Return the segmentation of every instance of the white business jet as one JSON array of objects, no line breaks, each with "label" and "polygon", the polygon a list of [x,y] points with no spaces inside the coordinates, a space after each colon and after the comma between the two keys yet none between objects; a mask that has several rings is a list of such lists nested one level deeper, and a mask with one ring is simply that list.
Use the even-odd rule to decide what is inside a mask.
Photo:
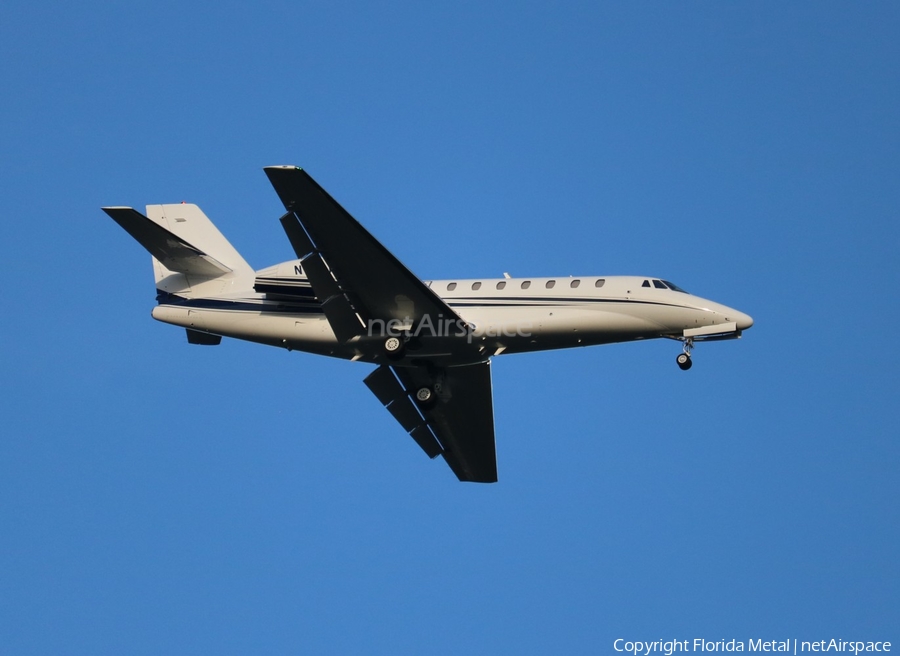
[{"label": "white business jet", "polygon": [[665,279],[630,276],[484,279],[421,281],[334,200],[304,170],[290,165],[264,169],[287,211],[280,220],[297,258],[255,272],[195,204],[147,205],[147,217],[130,207],[105,207],[104,211],[152,254],[158,303],[151,314],[155,319],[186,328],[190,344],[216,345],[223,336],[378,365],[363,381],[429,457],[442,456],[460,481],[495,482],[497,477],[490,366],[490,358],[497,355],[659,338],[679,339],[683,347],[676,361],[684,371],[691,367],[691,350],[697,341],[737,338],[754,323],[749,315],[690,294]]}]

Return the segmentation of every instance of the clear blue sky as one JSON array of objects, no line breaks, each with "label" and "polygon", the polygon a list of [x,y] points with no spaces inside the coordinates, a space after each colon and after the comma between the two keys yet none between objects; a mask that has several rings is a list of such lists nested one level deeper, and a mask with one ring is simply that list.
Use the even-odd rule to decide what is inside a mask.
[{"label": "clear blue sky", "polygon": [[[16,0],[0,5],[0,300],[0,418],[0,652],[12,654],[613,654],[613,639],[768,638],[890,640],[900,649],[900,447],[897,325],[900,282],[900,11],[895,3],[454,3],[232,2],[27,3]],[[98,209],[106,205],[195,201],[257,269],[294,256],[277,221],[282,209],[260,168],[285,163],[301,165],[422,278],[516,275],[653,275],[747,312],[757,321],[741,341],[701,345],[687,374],[674,365],[679,345],[666,341],[497,358],[493,366],[500,484],[460,485],[441,461],[429,462],[360,382],[371,367],[226,340],[217,348],[190,347],[182,331],[151,320],[154,293],[149,256]]]}]

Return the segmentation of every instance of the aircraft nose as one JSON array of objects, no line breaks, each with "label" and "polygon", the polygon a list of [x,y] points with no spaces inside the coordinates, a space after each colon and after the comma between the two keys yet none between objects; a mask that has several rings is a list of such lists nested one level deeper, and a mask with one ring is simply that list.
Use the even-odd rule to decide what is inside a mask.
[{"label": "aircraft nose", "polygon": [[741,312],[736,312],[736,322],[738,330],[745,330],[753,326],[754,321],[751,316]]}]

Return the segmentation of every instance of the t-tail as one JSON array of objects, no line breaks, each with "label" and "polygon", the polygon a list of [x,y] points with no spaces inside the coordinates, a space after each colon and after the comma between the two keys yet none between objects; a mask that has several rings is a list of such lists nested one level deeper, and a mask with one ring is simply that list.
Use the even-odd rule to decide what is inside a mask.
[{"label": "t-tail", "polygon": [[152,256],[157,293],[161,296],[171,295],[189,299],[213,295],[243,288],[253,288],[254,271],[201,210],[194,204],[182,204],[147,205],[147,217],[131,207],[104,207],[104,211],[143,246]]}]

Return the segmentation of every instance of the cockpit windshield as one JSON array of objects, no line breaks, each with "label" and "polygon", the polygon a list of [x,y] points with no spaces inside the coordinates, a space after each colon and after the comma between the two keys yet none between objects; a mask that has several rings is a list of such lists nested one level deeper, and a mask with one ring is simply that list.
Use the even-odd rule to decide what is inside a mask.
[{"label": "cockpit windshield", "polygon": [[687,291],[668,281],[662,281],[668,288],[674,291],[684,293],[689,293]]}]

